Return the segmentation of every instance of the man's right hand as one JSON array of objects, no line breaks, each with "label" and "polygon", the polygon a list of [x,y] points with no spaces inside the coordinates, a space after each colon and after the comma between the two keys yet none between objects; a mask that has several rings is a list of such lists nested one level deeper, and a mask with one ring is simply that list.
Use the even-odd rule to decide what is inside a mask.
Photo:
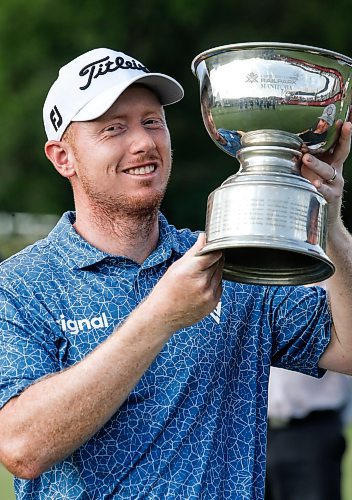
[{"label": "man's right hand", "polygon": [[155,287],[147,299],[158,312],[158,316],[162,318],[166,325],[172,332],[191,325],[199,321],[210,313],[216,306],[220,299],[222,291],[222,278],[223,262],[222,253],[219,251],[198,255],[205,243],[205,236],[202,232],[193,247],[177,261],[173,263]]}]

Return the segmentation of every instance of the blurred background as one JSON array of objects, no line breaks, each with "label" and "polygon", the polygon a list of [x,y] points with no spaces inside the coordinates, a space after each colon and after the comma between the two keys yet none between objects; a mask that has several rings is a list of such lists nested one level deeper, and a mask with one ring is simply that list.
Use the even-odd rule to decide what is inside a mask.
[{"label": "blurred background", "polygon": [[[71,191],[66,181],[57,174],[42,152],[45,137],[42,121],[42,105],[49,87],[56,78],[58,68],[81,53],[96,47],[107,47],[126,52],[146,64],[151,71],[166,72],[181,82],[185,90],[185,98],[178,104],[167,108],[167,118],[173,141],[174,157],[173,174],[163,208],[170,222],[177,226],[204,229],[207,195],[238,168],[238,163],[215,147],[204,128],[200,112],[198,82],[190,70],[192,60],[199,52],[224,44],[255,41],[274,41],[296,43],[326,48],[352,57],[352,37],[350,19],[350,0],[344,0],[334,3],[326,0],[290,1],[278,4],[276,0],[254,0],[247,2],[200,0],[118,0],[114,2],[90,0],[0,0],[0,93],[1,97],[0,130],[0,255],[6,257],[49,231],[62,212],[73,208]],[[352,163],[350,158],[345,167],[346,189],[344,212],[344,219],[347,226],[352,230]],[[8,489],[9,476],[0,468],[0,500],[13,498]],[[352,499],[352,493],[345,500]]]},{"label": "blurred background", "polygon": [[[36,0],[29,2],[22,0],[2,0],[0,6],[0,94],[2,98],[0,118],[0,165],[1,171],[0,194],[0,211],[9,214],[32,214],[33,224],[28,220],[18,232],[18,221],[0,218],[0,252],[7,254],[47,228],[41,217],[33,219],[33,214],[57,215],[73,207],[71,191],[66,181],[57,174],[42,152],[45,138],[42,122],[42,105],[49,87],[56,78],[58,68],[81,53],[99,46],[125,51],[147,65],[149,69],[170,74],[181,82],[185,90],[185,98],[178,104],[167,108],[167,117],[173,140],[174,158],[173,174],[163,209],[171,222],[177,225],[200,229],[204,228],[207,195],[238,168],[237,161],[219,150],[210,139],[203,125],[200,111],[198,81],[191,72],[190,66],[193,59],[200,52],[219,45],[250,41],[277,41],[313,45],[342,53],[352,58],[352,38],[349,15],[350,4],[348,0],[340,0],[334,5],[327,1],[287,2],[279,8],[275,0],[245,2],[198,0],[145,0],[108,2],[104,0]],[[352,218],[352,192],[349,188],[352,171],[350,161],[346,169],[346,188],[345,219],[348,226]]]}]

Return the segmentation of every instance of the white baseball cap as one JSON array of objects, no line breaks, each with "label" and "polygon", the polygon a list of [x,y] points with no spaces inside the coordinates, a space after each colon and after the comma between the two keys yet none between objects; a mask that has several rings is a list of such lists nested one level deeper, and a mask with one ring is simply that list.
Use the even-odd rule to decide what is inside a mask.
[{"label": "white baseball cap", "polygon": [[124,91],[133,83],[140,82],[152,89],[158,96],[162,105],[172,104],[182,99],[184,94],[182,86],[174,79],[164,74],[158,73],[152,73],[140,62],[124,53],[105,48],[97,48],[79,56],[61,68],[57,79],[50,88],[43,107],[43,115],[44,125],[48,140],[60,140],[68,125],[73,121],[87,121],[95,119],[104,114]]}]

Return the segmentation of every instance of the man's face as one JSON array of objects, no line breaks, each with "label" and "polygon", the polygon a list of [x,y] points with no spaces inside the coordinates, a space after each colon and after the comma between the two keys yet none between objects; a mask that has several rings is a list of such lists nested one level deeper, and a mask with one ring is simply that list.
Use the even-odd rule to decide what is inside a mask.
[{"label": "man's face", "polygon": [[75,174],[71,179],[76,201],[88,204],[92,207],[108,211],[113,215],[124,213],[142,214],[158,208],[164,195],[171,170],[171,146],[169,133],[166,123],[163,109],[156,95],[145,87],[138,85],[128,88],[117,100],[105,114],[97,119],[89,122],[76,122],[71,125],[74,139],[72,146],[75,165]]},{"label": "man's face", "polygon": [[317,125],[315,132],[319,134],[325,133],[328,130],[329,126],[329,125],[325,120],[321,119],[320,119]]}]

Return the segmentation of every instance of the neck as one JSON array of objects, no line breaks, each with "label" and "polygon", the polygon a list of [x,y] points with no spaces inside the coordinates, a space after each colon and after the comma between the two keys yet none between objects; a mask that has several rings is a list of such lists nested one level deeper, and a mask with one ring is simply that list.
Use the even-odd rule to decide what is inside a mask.
[{"label": "neck", "polygon": [[118,215],[114,214],[114,218],[96,212],[88,214],[76,210],[76,220],[74,227],[77,232],[81,236],[92,245],[107,253],[124,256],[131,259],[140,264],[150,255],[157,245],[159,236],[158,213],[156,209],[153,213],[136,216],[135,214],[128,216],[126,213]]}]

